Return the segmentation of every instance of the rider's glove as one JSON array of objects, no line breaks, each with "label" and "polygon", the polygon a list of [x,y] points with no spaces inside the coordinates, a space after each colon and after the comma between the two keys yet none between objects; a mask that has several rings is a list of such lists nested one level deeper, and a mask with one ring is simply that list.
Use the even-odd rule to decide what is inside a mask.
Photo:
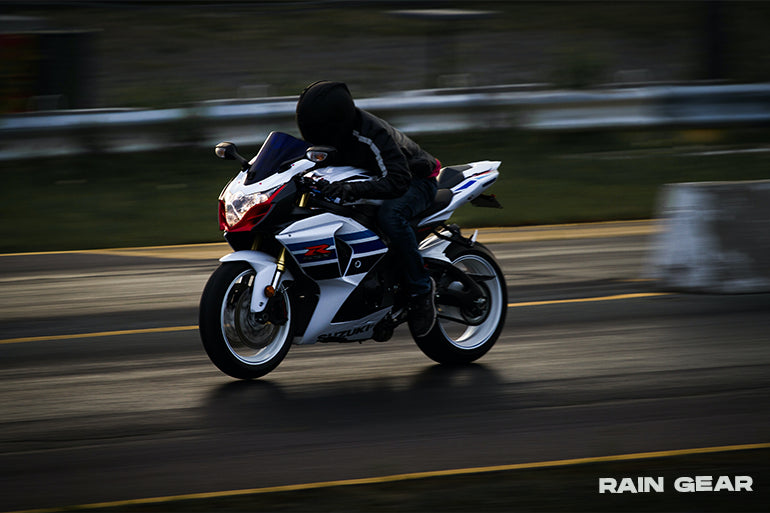
[{"label": "rider's glove", "polygon": [[338,182],[327,184],[321,191],[323,195],[329,198],[339,198],[342,203],[355,201],[357,198],[352,189],[352,186],[348,183]]}]

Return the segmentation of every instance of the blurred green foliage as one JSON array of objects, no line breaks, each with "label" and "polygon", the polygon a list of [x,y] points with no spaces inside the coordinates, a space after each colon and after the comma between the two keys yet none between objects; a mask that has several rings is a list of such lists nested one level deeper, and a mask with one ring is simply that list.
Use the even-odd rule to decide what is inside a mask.
[{"label": "blurred green foliage", "polygon": [[[424,135],[414,138],[447,165],[479,160],[502,160],[500,180],[490,189],[505,207],[501,210],[463,206],[451,220],[465,227],[500,226],[648,218],[654,214],[656,193],[663,183],[687,181],[767,179],[770,159],[766,130],[734,131],[635,132],[547,135],[507,130],[446,135]],[[163,151],[128,154],[99,154],[0,162],[4,186],[0,191],[0,252],[77,249],[222,241],[217,224],[217,196],[238,168],[231,162],[218,160],[211,149],[192,147]],[[258,148],[241,148],[243,154],[255,154]],[[708,153],[709,148],[727,152],[714,155]],[[749,147],[768,151],[740,152]]]},{"label": "blurred green foliage", "polygon": [[[652,2],[472,2],[390,3],[386,2],[310,3],[277,2],[235,3],[211,5],[168,3],[93,3],[20,7],[21,3],[0,6],[0,13],[42,17],[51,28],[95,31],[94,105],[106,107],[163,107],[205,100],[258,94],[295,95],[308,83],[323,77],[347,81],[357,98],[447,82],[477,86],[543,81],[562,87],[591,87],[599,83],[645,80],[676,81],[710,78],[707,70],[718,57],[722,78],[739,81],[770,80],[770,2],[720,2],[716,18],[706,1]],[[653,132],[602,134],[544,135],[510,131],[418,136],[418,141],[447,164],[486,159],[503,161],[500,180],[493,190],[506,208],[498,211],[465,207],[455,217],[463,226],[510,225],[641,218],[652,216],[657,188],[665,182],[767,178],[768,153],[697,155],[697,147],[737,148],[766,142],[766,132]],[[84,146],[94,151],[93,155],[0,163],[4,184],[0,194],[0,252],[213,241],[221,240],[216,225],[216,197],[234,169],[214,158],[211,150],[194,148],[201,135],[194,119],[175,128],[176,138],[192,147],[151,153],[104,155],[83,132]],[[399,17],[390,10],[426,7],[489,10],[495,14],[479,20],[444,21]]]}]

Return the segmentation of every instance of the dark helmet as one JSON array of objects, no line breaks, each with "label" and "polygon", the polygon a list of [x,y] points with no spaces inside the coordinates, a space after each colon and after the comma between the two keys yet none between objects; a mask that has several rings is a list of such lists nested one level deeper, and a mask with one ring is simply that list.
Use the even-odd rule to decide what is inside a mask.
[{"label": "dark helmet", "polygon": [[301,93],[296,110],[296,120],[303,139],[315,145],[329,145],[342,148],[352,137],[356,116],[356,108],[347,85],[341,82],[319,81],[310,85]]}]

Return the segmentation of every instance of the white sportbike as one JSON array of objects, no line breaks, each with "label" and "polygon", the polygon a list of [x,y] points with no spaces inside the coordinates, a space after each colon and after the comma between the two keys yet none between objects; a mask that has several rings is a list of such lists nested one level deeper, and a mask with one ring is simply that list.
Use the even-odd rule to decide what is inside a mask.
[{"label": "white sportbike", "polygon": [[[387,341],[398,325],[407,322],[407,297],[400,283],[399,265],[374,221],[378,202],[364,201],[343,205],[321,195],[321,182],[372,179],[365,170],[333,165],[334,148],[312,146],[287,134],[273,131],[252,160],[241,157],[232,143],[220,143],[216,149],[218,157],[240,161],[241,171],[225,188],[219,198],[219,224],[234,252],[222,257],[220,267],[212,274],[201,296],[198,326],[203,345],[212,362],[225,373],[239,379],[259,378],[276,368],[292,346],[328,342]],[[494,196],[481,194],[497,180],[500,162],[484,161],[443,168],[437,179],[439,188],[433,205],[412,221],[423,260],[436,284],[437,321],[427,336],[413,337],[418,347],[431,359],[447,365],[473,362],[489,351],[503,330],[507,308],[507,292],[504,276],[492,253],[473,236],[464,238],[457,226],[445,224],[455,210],[467,202],[486,207],[501,207]]]}]

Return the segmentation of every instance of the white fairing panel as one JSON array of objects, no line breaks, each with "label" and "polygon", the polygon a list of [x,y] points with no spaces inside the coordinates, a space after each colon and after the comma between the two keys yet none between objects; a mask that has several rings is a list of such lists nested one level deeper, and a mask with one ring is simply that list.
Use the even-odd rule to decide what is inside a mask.
[{"label": "white fairing panel", "polygon": [[301,160],[294,163],[285,171],[271,175],[261,181],[246,185],[247,171],[241,171],[225,188],[220,195],[220,199],[223,199],[226,193],[233,195],[240,193],[244,196],[248,196],[274,190],[288,182],[296,175],[301,173],[313,167],[313,163],[306,160]]},{"label": "white fairing panel", "polygon": [[328,212],[295,222],[275,237],[285,246],[304,273],[317,282],[321,290],[318,305],[312,316],[304,335],[294,343],[310,344],[337,336],[350,340],[361,340],[371,337],[371,331],[377,321],[385,316],[388,310],[352,322],[335,324],[331,322],[335,315],[366,274],[387,253],[387,247],[376,234],[356,221]]}]

